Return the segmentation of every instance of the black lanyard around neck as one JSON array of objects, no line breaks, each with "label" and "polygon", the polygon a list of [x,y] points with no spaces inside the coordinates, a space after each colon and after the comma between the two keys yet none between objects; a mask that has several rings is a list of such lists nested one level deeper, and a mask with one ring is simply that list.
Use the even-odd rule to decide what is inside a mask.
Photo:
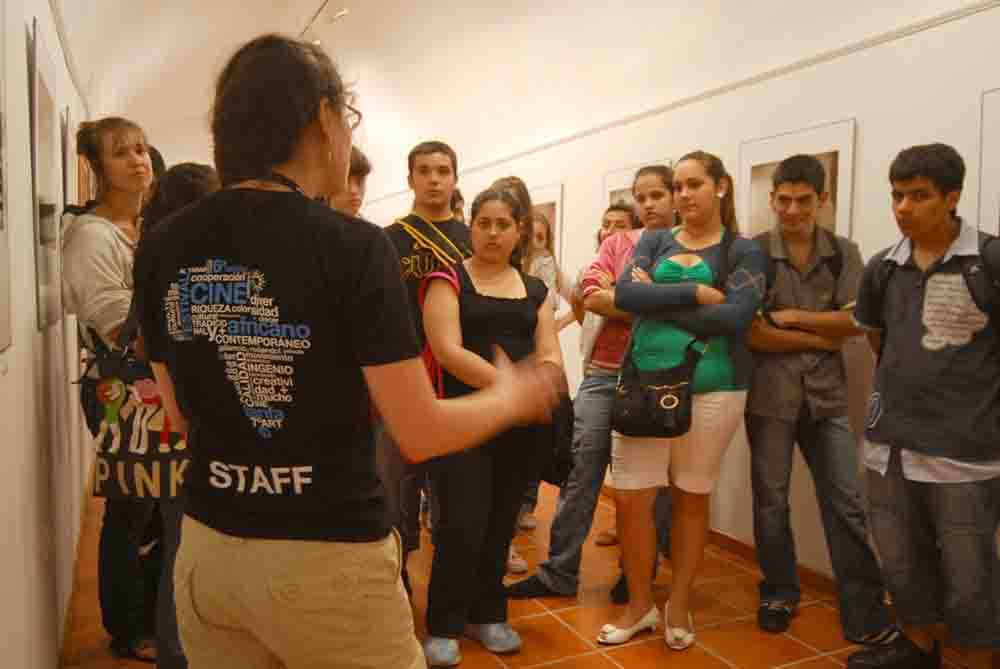
[{"label": "black lanyard around neck", "polygon": [[262,181],[269,181],[283,185],[289,188],[293,191],[304,197],[308,197],[304,192],[297,182],[286,176],[278,172],[272,171],[270,174],[259,179]]}]

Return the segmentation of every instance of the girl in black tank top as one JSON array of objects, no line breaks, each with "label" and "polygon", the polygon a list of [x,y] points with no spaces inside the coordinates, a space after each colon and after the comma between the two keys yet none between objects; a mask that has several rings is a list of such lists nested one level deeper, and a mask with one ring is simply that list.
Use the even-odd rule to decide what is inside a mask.
[{"label": "girl in black tank top", "polygon": [[[440,512],[434,528],[435,550],[428,593],[426,654],[430,666],[450,666],[459,659],[457,638],[464,633],[477,638],[492,652],[514,652],[522,646],[519,636],[506,622],[507,604],[502,581],[523,491],[528,482],[538,475],[541,425],[513,428],[475,449],[430,461],[431,484]],[[444,372],[444,395],[457,397],[491,385],[496,372],[494,358],[498,349],[513,360],[563,366],[547,287],[541,280],[523,274],[509,263],[519,236],[519,205],[509,194],[489,189],[478,196],[472,207],[472,258],[455,266],[455,284],[442,278],[430,281],[424,305],[424,323],[428,341]]]}]

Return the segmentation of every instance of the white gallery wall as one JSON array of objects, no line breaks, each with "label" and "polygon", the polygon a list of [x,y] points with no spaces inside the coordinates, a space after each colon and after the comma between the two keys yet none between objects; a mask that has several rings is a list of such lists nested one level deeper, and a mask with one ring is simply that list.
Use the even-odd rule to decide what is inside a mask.
[{"label": "white gallery wall", "polygon": [[[69,317],[41,332],[37,329],[30,158],[27,46],[33,18],[38,17],[48,59],[55,65],[55,104],[60,110],[69,105],[72,118],[84,119],[84,109],[67,73],[49,3],[44,0],[5,0],[4,57],[5,96],[3,101],[6,194],[3,204],[8,230],[9,258],[0,258],[0,272],[9,267],[13,345],[0,355],[0,470],[6,478],[0,521],[5,537],[0,555],[0,629],[0,665],[13,668],[48,669],[58,666],[58,652],[71,585],[85,474],[89,466],[89,444],[85,441],[72,379],[75,354],[75,322]],[[69,172],[69,193],[76,193],[75,161]]]},{"label": "white gallery wall", "polygon": [[[734,174],[739,172],[740,142],[850,118],[856,119],[852,235],[866,258],[895,240],[897,234],[889,205],[887,170],[898,150],[914,144],[939,141],[954,145],[967,161],[968,173],[959,213],[975,221],[978,210],[981,96],[985,90],[1000,87],[1000,8],[993,6],[954,20],[924,26],[915,33],[857,49],[834,58],[626,123],[620,124],[511,160],[462,174],[459,183],[468,202],[497,177],[515,173],[531,186],[563,182],[563,266],[571,275],[593,257],[593,235],[607,201],[602,176],[615,169],[703,148],[719,155]],[[747,543],[753,543],[748,450],[742,433],[729,450],[713,506],[713,528]],[[793,521],[801,563],[829,574],[830,568],[812,484],[799,457],[792,483]],[[382,225],[408,210],[411,195],[404,192],[369,201],[364,214]],[[562,341],[572,388],[579,382],[578,327],[565,330]],[[866,392],[863,383],[851,379],[857,406],[863,407]],[[726,62],[735,65],[745,53],[739,43]],[[855,362],[866,359],[862,348],[853,346],[849,358]],[[483,130],[483,143],[503,133]],[[877,24],[865,24],[869,37],[878,33]],[[476,119],[453,119],[462,128]],[[813,30],[821,35],[827,24],[819,24]],[[823,3],[788,3],[813,7]]]}]

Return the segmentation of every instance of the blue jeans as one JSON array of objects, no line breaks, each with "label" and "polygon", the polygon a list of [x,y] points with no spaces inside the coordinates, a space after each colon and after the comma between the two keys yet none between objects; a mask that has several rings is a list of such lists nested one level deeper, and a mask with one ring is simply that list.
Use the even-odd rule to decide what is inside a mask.
[{"label": "blue jeans", "polygon": [[1000,519],[1000,478],[964,483],[929,483],[910,481],[903,477],[898,449],[893,449],[886,476],[868,469],[867,480],[871,506],[871,526],[882,561],[884,574],[899,618],[908,625],[921,626],[944,622],[949,626],[952,638],[958,645],[974,648],[1000,648],[1000,570],[995,535]]},{"label": "blue jeans", "polygon": [[846,417],[816,418],[804,411],[798,420],[791,421],[747,414],[746,423],[750,447],[754,509],[754,530],[758,558],[764,577],[760,587],[761,601],[782,601],[798,603],[801,593],[794,542],[790,522],[789,488],[795,444],[799,446],[813,478],[839,596],[842,627],[846,638],[856,641],[867,634],[882,630],[890,621],[883,599],[884,591],[879,565],[868,542],[855,439]]},{"label": "blue jeans", "polygon": [[[590,531],[600,492],[611,457],[611,415],[618,374],[614,372],[590,372],[583,379],[574,402],[573,467],[567,482],[561,490],[551,528],[549,557],[540,567],[538,577],[549,589],[567,595],[576,594],[583,546]],[[669,550],[669,496],[660,491],[666,504],[657,503],[657,509],[664,508],[664,513],[657,513],[657,527],[658,543],[661,552]]]}]

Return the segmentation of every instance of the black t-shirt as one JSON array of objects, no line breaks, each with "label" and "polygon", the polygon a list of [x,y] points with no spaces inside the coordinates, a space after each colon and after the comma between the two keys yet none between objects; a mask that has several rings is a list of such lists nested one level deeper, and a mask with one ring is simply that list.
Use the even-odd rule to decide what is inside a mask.
[{"label": "black t-shirt", "polygon": [[[526,294],[524,298],[500,298],[478,294],[463,262],[456,267],[459,281],[459,314],[463,347],[492,362],[494,358],[494,346],[499,346],[512,361],[517,362],[534,353],[538,311],[548,295],[548,288],[541,280],[518,271],[525,286]],[[444,370],[443,376],[445,397],[455,397],[471,393],[475,390]]]},{"label": "black t-shirt", "polygon": [[419,352],[393,247],[382,230],[291,192],[228,190],[213,195],[173,217],[150,233],[134,262],[137,307],[151,360],[166,363],[173,378],[179,405],[190,422],[191,465],[185,475],[186,513],[220,532],[243,537],[371,542],[389,533],[381,483],[376,474],[373,437],[368,416],[369,397],[361,368],[417,357]]},{"label": "black t-shirt", "polygon": [[[471,256],[471,242],[468,226],[455,219],[431,223],[412,213],[388,227],[386,230],[399,256],[399,269],[409,295],[410,309],[419,342],[422,347],[425,340],[421,310],[419,304],[419,289],[426,276]],[[419,241],[414,239],[408,228],[419,236]]]}]

